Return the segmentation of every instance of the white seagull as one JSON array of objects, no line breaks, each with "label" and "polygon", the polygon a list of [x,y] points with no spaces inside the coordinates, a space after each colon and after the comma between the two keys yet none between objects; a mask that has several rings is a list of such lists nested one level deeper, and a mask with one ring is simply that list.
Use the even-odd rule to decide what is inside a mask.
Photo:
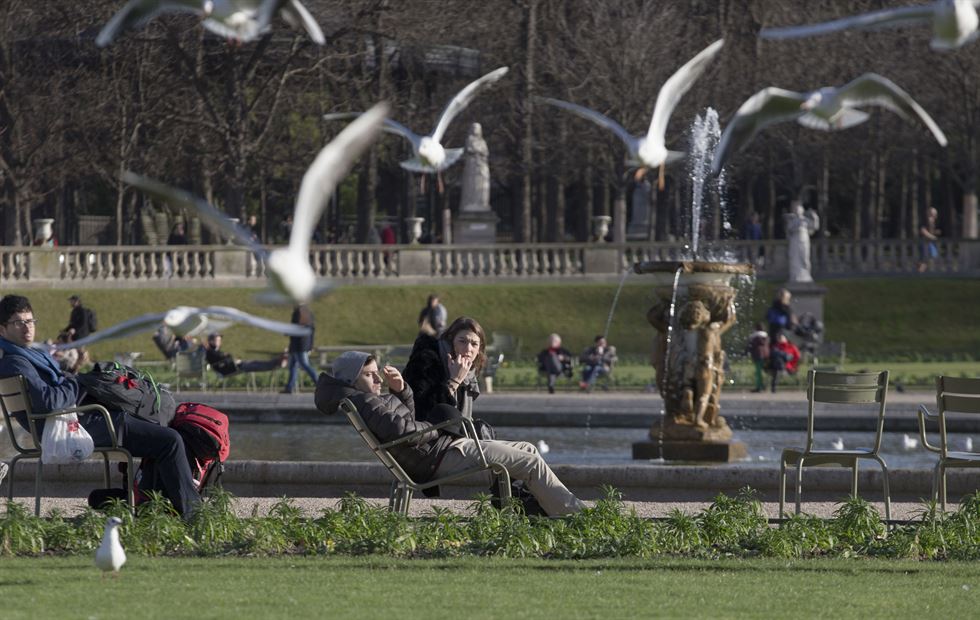
[{"label": "white seagull", "polygon": [[908,122],[917,116],[932,133],[941,146],[946,146],[947,140],[943,132],[922,107],[903,90],[888,79],[873,73],[867,73],[838,88],[828,87],[802,93],[771,87],[761,90],[744,102],[724,131],[714,156],[712,170],[715,175],[719,174],[727,159],[747,145],[761,129],[774,124],[794,120],[808,128],[829,131],[844,129],[863,123],[870,115],[856,108],[874,105],[891,110]]},{"label": "white seagull", "polygon": [[351,123],[332,141],[322,149],[304,175],[294,208],[293,223],[288,246],[268,252],[252,238],[251,233],[199,197],[131,172],[123,174],[124,181],[135,186],[148,195],[184,209],[194,210],[210,225],[220,230],[225,236],[234,238],[264,260],[271,290],[261,296],[262,300],[271,303],[284,303],[303,304],[332,289],[333,285],[328,282],[319,283],[310,263],[309,248],[314,230],[330,197],[338,184],[360,156],[377,138],[388,111],[387,103],[379,103]]},{"label": "white seagull", "polygon": [[297,324],[277,321],[253,315],[232,307],[220,306],[199,307],[179,306],[163,312],[146,314],[132,318],[102,330],[97,331],[84,338],[71,342],[52,345],[47,348],[54,351],[88,346],[100,341],[123,337],[136,333],[158,329],[161,324],[169,328],[176,337],[195,336],[208,329],[219,330],[233,323],[241,323],[276,333],[289,336],[305,336],[311,333],[310,327]]},{"label": "white seagull", "polygon": [[918,439],[914,438],[907,434],[903,434],[903,445],[906,450],[913,450],[918,447]]},{"label": "white seagull", "polygon": [[545,442],[546,441],[542,439],[537,442],[537,448],[539,453],[543,455],[550,452],[550,446]]},{"label": "white seagull", "polygon": [[118,517],[110,517],[106,523],[103,537],[101,543],[96,552],[95,557],[95,565],[105,573],[111,571],[115,577],[126,561],[126,555],[124,550],[120,543],[119,536],[119,528],[122,524],[122,520]]},{"label": "white seagull", "polygon": [[792,27],[766,28],[760,30],[759,37],[766,39],[787,39],[823,35],[850,29],[880,29],[888,27],[899,27],[927,22],[932,22],[933,36],[930,45],[933,49],[943,51],[956,49],[977,38],[980,19],[976,10],[980,5],[980,0],[939,0],[929,4],[892,8],[816,24]]},{"label": "white seagull", "polygon": [[837,438],[837,439],[831,442],[831,446],[836,450],[840,451],[844,450],[844,442],[841,436]]},{"label": "white seagull", "polygon": [[[405,126],[391,119],[386,119],[384,126],[385,131],[404,137],[410,142],[414,153],[413,157],[400,163],[403,169],[413,172],[426,174],[437,174],[453,165],[462,156],[463,148],[445,149],[441,143],[446,130],[455,117],[469,105],[479,92],[501,79],[509,71],[508,67],[501,67],[472,82],[456,94],[443,111],[434,130],[429,135],[421,136]],[[362,112],[342,112],[323,115],[325,120],[340,120],[358,117]]]},{"label": "white seagull", "polygon": [[161,13],[170,12],[192,13],[200,17],[205,28],[234,42],[251,42],[270,30],[272,17],[277,13],[293,28],[304,30],[317,45],[325,45],[324,34],[314,18],[299,0],[131,0],[113,16],[100,32],[96,40],[96,46],[106,47],[125,29],[142,27]]},{"label": "white seagull", "polygon": [[683,152],[671,151],[666,148],[665,135],[668,122],[679,101],[706,69],[711,60],[717,55],[724,43],[724,39],[719,39],[704,49],[672,75],[661,88],[658,95],[647,134],[643,136],[635,136],[627,131],[622,125],[600,113],[580,105],[552,98],[539,98],[545,103],[565,109],[597,124],[615,133],[627,147],[631,166],[639,167],[638,176],[642,176],[648,168],[660,168],[660,185],[663,186],[663,168],[665,164],[674,162],[686,156]]}]

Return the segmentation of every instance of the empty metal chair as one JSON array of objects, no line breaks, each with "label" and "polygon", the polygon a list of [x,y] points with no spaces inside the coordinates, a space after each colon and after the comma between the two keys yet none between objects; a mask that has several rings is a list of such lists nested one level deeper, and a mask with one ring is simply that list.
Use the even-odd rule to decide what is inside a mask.
[{"label": "empty metal chair", "polygon": [[[890,497],[887,466],[879,454],[883,430],[889,371],[862,373],[844,373],[809,370],[807,377],[807,394],[808,404],[806,446],[784,449],[781,456],[779,510],[780,518],[784,515],[787,466],[796,467],[796,514],[801,510],[802,480],[803,467],[812,466],[830,466],[849,467],[852,471],[851,495],[857,498],[859,460],[866,459],[876,461],[882,469],[886,521],[890,519]],[[846,405],[867,404],[877,404],[878,414],[872,447],[843,450],[814,449],[814,428],[815,406],[819,403]]]},{"label": "empty metal chair", "polygon": [[[947,433],[947,414],[980,414],[980,379],[939,376],[936,380],[936,389],[937,413],[931,413],[923,404],[918,407],[919,428],[922,444],[926,449],[939,455],[933,478],[932,494],[933,500],[940,499],[942,511],[946,509],[947,497],[946,470],[950,468],[980,467],[980,453],[969,450],[951,450]],[[926,428],[926,420],[938,422],[939,434],[939,446],[928,443]]]}]

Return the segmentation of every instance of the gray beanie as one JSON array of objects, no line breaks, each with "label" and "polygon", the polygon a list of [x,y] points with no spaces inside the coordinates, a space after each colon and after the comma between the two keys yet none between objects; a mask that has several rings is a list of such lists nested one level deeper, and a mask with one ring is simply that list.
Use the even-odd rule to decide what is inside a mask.
[{"label": "gray beanie", "polygon": [[349,351],[341,354],[332,362],[333,375],[335,378],[349,385],[353,385],[365,363],[370,356],[368,353],[357,351]]}]

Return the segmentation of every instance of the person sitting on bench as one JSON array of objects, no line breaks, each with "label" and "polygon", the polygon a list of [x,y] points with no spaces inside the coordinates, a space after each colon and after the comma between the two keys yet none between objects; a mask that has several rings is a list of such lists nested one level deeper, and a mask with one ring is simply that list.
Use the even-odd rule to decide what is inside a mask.
[{"label": "person sitting on bench", "polygon": [[207,342],[204,346],[206,361],[214,370],[223,376],[228,376],[240,372],[255,372],[270,371],[279,368],[285,368],[287,363],[287,354],[282,354],[278,358],[270,360],[244,360],[236,358],[231,354],[221,350],[222,336],[219,332],[213,332],[207,337]]},{"label": "person sitting on bench", "polygon": [[[325,414],[335,413],[342,399],[350,399],[367,426],[381,443],[433,427],[432,423],[416,419],[413,391],[396,368],[389,366],[380,371],[374,357],[366,352],[349,351],[338,356],[333,363],[333,376],[324,373],[320,375],[315,394],[316,407]],[[481,444],[487,460],[504,466],[513,479],[523,480],[542,508],[550,517],[578,512],[586,506],[561,483],[531,443],[490,440],[483,440]],[[453,430],[437,429],[411,442],[391,447],[391,455],[414,480],[425,481],[466,470],[479,463],[477,443]],[[461,413],[449,404],[438,404],[430,414],[431,418],[441,415],[446,420],[459,417]],[[382,395],[382,372],[390,393]]]}]

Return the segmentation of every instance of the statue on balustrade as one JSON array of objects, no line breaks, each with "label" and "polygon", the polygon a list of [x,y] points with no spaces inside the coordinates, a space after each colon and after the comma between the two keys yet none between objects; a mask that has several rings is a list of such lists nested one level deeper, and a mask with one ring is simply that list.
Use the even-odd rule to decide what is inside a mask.
[{"label": "statue on balustrade", "polygon": [[811,209],[805,209],[800,201],[794,201],[790,212],[784,215],[784,224],[789,245],[788,251],[789,265],[789,282],[812,282],[810,252],[810,236],[820,228],[819,215]]}]

